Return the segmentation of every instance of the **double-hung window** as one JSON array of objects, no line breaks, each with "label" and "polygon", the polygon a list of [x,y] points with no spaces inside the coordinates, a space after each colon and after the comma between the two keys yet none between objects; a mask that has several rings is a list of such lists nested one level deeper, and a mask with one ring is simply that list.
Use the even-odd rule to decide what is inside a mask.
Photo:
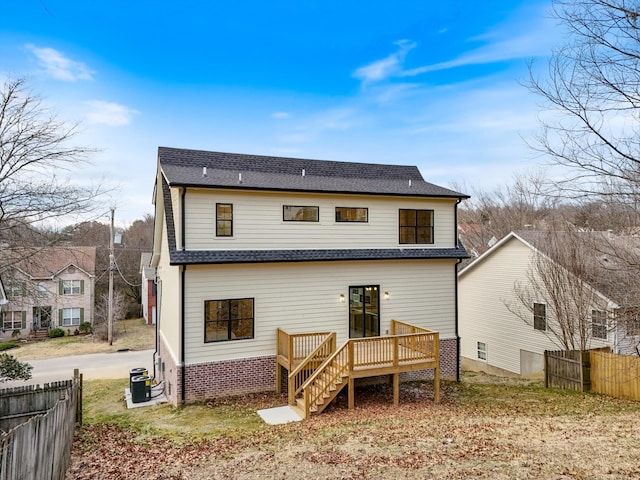
[{"label": "double-hung window", "polygon": [[216,203],[216,237],[229,237],[233,236],[233,205],[226,203]]},{"label": "double-hung window", "polygon": [[546,304],[542,303],[533,303],[533,326],[535,330],[546,331],[546,323],[547,325],[546,316]]},{"label": "double-hung window", "polygon": [[61,319],[60,326],[77,326],[81,324],[83,313],[83,308],[62,308],[60,315]]},{"label": "double-hung window", "polygon": [[83,280],[62,280],[61,283],[61,293],[64,295],[75,295],[83,293]]},{"label": "double-hung window", "polygon": [[11,331],[17,329],[26,328],[26,312],[22,311],[6,311],[1,313],[3,319],[2,324],[4,330]]},{"label": "double-hung window", "polygon": [[254,298],[238,299],[210,300],[204,302],[205,343],[220,341],[243,339],[249,339],[254,337]]},{"label": "double-hung window", "polygon": [[434,210],[403,209],[399,209],[399,244],[430,244],[434,243]]},{"label": "double-hung window", "polygon": [[592,310],[591,314],[592,330],[592,334],[593,338],[600,339],[607,339],[607,312],[598,310]]},{"label": "double-hung window", "polygon": [[487,359],[487,347],[486,343],[482,342],[477,342],[477,358],[480,360],[486,361]]}]

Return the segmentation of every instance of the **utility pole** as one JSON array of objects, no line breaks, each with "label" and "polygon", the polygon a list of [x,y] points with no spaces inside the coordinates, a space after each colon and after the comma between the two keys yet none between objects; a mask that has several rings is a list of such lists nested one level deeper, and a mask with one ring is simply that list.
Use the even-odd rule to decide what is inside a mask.
[{"label": "utility pole", "polygon": [[110,233],[109,252],[109,281],[108,304],[108,342],[111,346],[113,342],[113,292],[114,270],[114,216],[115,208],[111,207]]}]

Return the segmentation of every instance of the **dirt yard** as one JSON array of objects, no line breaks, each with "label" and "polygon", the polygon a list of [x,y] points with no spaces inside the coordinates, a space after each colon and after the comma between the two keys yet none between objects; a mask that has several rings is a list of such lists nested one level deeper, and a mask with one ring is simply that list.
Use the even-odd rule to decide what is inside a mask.
[{"label": "dirt yard", "polygon": [[[147,480],[262,479],[577,479],[640,479],[640,435],[638,431],[640,404],[597,395],[545,390],[538,382],[504,381],[482,375],[468,375],[460,384],[443,382],[443,402],[434,405],[431,383],[402,384],[400,407],[392,407],[392,390],[388,385],[367,387],[356,391],[356,409],[349,411],[344,394],[323,413],[302,422],[278,426],[267,426],[256,420],[256,409],[286,404],[285,398],[274,394],[255,395],[175,409],[165,406],[148,411],[149,421],[123,413],[113,414],[110,420],[93,421],[78,431],[67,479],[120,479],[143,478]],[[191,423],[207,426],[206,430],[183,428]],[[182,431],[169,425],[182,425]]]}]

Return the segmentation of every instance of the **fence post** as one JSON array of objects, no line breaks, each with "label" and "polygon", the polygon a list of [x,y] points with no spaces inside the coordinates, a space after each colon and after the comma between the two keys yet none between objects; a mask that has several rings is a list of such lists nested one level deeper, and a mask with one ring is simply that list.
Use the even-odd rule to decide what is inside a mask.
[{"label": "fence post", "polygon": [[74,369],[74,383],[77,390],[76,420],[76,421],[81,427],[83,423],[83,403],[82,399],[83,395],[83,374],[79,373],[79,369]]},{"label": "fence post", "polygon": [[545,384],[545,388],[549,388],[549,378],[548,359],[549,355],[547,350],[545,350],[544,353],[544,366]]}]

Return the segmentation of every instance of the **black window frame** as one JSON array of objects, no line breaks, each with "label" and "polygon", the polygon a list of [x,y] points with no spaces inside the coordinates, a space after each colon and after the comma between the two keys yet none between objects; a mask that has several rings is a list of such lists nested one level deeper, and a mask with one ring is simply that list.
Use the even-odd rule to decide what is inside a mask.
[{"label": "black window frame", "polygon": [[[304,222],[319,223],[319,206],[301,205],[283,205],[283,218],[282,216],[284,222]],[[301,209],[315,209],[316,215],[316,219],[305,219],[287,218],[287,209],[294,209],[292,208]]]},{"label": "black window frame", "polygon": [[[228,203],[216,202],[216,237],[233,237],[233,203]],[[230,207],[230,218],[222,218],[219,211],[219,207]],[[221,232],[221,225],[229,226],[229,234]]]},{"label": "black window frame", "polygon": [[[204,343],[214,343],[230,341],[247,340],[255,338],[255,297],[245,297],[243,298],[222,299],[204,300]],[[206,306],[210,302],[227,302],[227,310],[229,318],[225,319],[208,319],[207,316],[208,311]],[[218,339],[207,339],[207,324],[216,322],[227,322],[227,337]],[[232,302],[248,301],[249,299],[251,302],[251,317],[240,317],[232,318]],[[234,338],[233,333],[233,321],[250,320],[251,320],[251,336],[238,336]]]},{"label": "black window frame", "polygon": [[[368,223],[368,207],[341,207],[335,206],[335,223]],[[353,220],[346,218],[339,218],[339,212],[338,214],[339,209],[348,210],[356,210],[356,211],[360,210],[364,211],[365,215],[365,220]]]},{"label": "black window frame", "polygon": [[[434,233],[435,214],[433,209],[399,209],[398,217],[399,233],[399,244],[407,245],[420,244],[434,244],[435,231]],[[403,212],[414,212],[413,224],[403,224]],[[430,218],[430,225],[423,225],[419,224],[419,219],[420,213],[428,213]],[[429,233],[429,241],[419,241],[421,230],[428,231]],[[412,237],[414,241],[406,241],[406,234],[409,232],[413,232]]]},{"label": "black window frame", "polygon": [[[534,330],[542,331],[546,331],[547,329],[546,304],[539,302],[534,302],[532,311],[533,313],[533,326]],[[542,313],[538,310],[541,306],[542,310]]]}]

